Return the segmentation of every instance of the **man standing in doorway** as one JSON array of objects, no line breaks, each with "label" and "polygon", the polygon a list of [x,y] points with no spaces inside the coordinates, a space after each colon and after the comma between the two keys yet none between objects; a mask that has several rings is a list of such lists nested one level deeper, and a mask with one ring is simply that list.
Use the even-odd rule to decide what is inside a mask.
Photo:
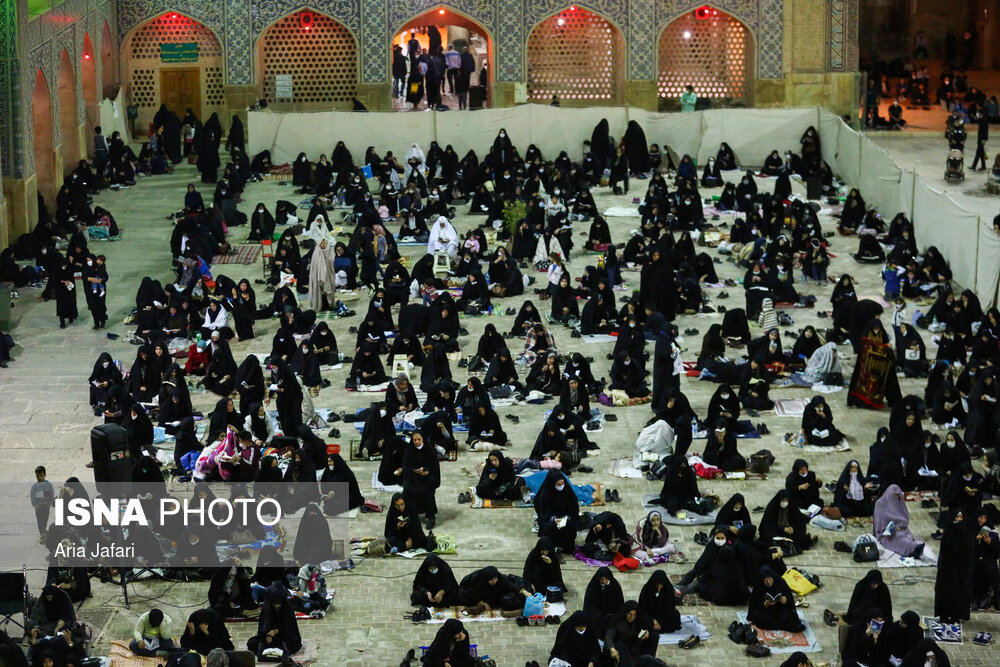
[{"label": "man standing in doorway", "polygon": [[697,100],[697,95],[693,92],[693,88],[690,84],[685,86],[685,91],[680,95],[681,112],[691,112],[695,111]]},{"label": "man standing in doorway", "polygon": [[415,31],[411,31],[410,39],[407,44],[407,52],[410,62],[411,68],[416,66],[419,57],[421,53],[421,48],[418,40],[417,40]]},{"label": "man standing in doorway", "polygon": [[461,63],[461,55],[455,49],[453,44],[449,44],[447,50],[444,54],[444,57],[447,69],[446,73],[448,86],[450,94],[455,94],[455,82],[460,71]]},{"label": "man standing in doorway", "polygon": [[402,51],[402,47],[398,44],[393,46],[393,62],[392,66],[393,80],[393,96],[396,98],[403,98],[405,91],[405,84],[407,76],[407,60]]}]

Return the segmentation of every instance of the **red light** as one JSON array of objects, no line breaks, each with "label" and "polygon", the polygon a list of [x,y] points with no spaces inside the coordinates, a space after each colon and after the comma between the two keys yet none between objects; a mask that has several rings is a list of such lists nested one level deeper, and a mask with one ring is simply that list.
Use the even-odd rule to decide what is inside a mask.
[{"label": "red light", "polygon": [[309,31],[313,25],[315,20],[315,17],[313,13],[309,11],[303,11],[299,16],[300,25],[305,31]]},{"label": "red light", "polygon": [[577,9],[577,7],[575,6],[570,6],[570,11],[576,11]]},{"label": "red light", "polygon": [[91,57],[89,53],[84,55],[84,58],[89,60]]},{"label": "red light", "polygon": [[697,8],[695,11],[695,18],[701,20],[705,20],[713,17],[718,15],[718,11],[707,5]]},{"label": "red light", "polygon": [[439,15],[443,15],[445,14],[445,10],[443,9],[441,9],[438,11]]},{"label": "red light", "polygon": [[172,19],[176,19],[178,18],[178,14],[177,13],[173,13],[171,16]]}]

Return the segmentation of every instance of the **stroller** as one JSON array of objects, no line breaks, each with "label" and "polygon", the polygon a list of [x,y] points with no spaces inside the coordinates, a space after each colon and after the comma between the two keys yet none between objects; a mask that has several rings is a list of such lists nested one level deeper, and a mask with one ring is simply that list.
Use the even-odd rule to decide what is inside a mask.
[{"label": "stroller", "polygon": [[963,151],[967,137],[967,133],[964,122],[961,118],[949,117],[948,124],[945,134],[949,144],[949,149]]},{"label": "stroller", "polygon": [[947,182],[959,182],[964,181],[965,177],[964,170],[964,155],[962,151],[957,149],[953,149],[948,152],[946,163],[946,168],[944,176]]}]

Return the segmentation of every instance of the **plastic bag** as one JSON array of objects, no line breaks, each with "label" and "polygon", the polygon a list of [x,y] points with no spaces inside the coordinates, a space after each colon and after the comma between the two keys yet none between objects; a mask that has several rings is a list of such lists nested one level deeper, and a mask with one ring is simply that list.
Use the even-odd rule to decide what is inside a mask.
[{"label": "plastic bag", "polygon": [[544,608],[545,596],[541,593],[536,593],[526,599],[523,612],[523,617],[528,617],[536,615],[544,615]]},{"label": "plastic bag", "polygon": [[788,568],[782,576],[782,578],[788,585],[792,592],[800,596],[804,596],[817,588],[814,584],[807,579],[798,571],[792,568]]}]

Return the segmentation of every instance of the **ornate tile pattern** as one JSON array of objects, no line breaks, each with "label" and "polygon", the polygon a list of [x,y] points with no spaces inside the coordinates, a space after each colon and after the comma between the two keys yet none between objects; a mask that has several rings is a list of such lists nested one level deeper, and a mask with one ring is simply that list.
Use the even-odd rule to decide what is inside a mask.
[{"label": "ornate tile pattern", "polygon": [[361,9],[361,29],[360,33],[361,49],[361,82],[366,83],[383,83],[389,80],[387,45],[388,41],[388,8],[384,0],[365,0]]},{"label": "ornate tile pattern", "polygon": [[221,40],[224,45],[227,64],[225,68],[225,82],[232,85],[249,85],[253,83],[253,67],[250,0],[230,0],[224,3],[217,3],[225,5],[225,33]]},{"label": "ornate tile pattern", "polygon": [[13,175],[16,171],[15,161],[19,155],[13,143],[18,134],[15,130],[15,121],[18,115],[16,80],[19,64],[17,59],[18,28],[16,3],[3,1],[0,5],[0,174]]},{"label": "ornate tile pattern", "polygon": [[658,32],[654,22],[651,18],[656,14],[655,0],[629,0],[629,16],[633,19],[628,23],[627,46],[627,79],[634,81],[647,81],[656,78]]},{"label": "ornate tile pattern", "polygon": [[515,82],[524,80],[524,53],[527,32],[524,23],[524,10],[523,3],[519,0],[501,0],[498,14],[497,35],[501,36],[495,48],[497,63],[496,67],[495,80],[501,82]]},{"label": "ornate tile pattern", "polygon": [[828,0],[827,24],[828,28],[828,45],[827,66],[830,71],[843,71],[845,67],[844,53],[845,37],[846,0]]},{"label": "ornate tile pattern", "polygon": [[128,32],[147,20],[169,10],[177,11],[199,21],[215,32],[223,43],[226,31],[227,7],[238,6],[246,3],[250,0],[118,0],[118,20],[117,27],[119,44],[123,41]]},{"label": "ornate tile pattern", "polygon": [[[783,77],[783,36],[784,0],[714,0],[711,4],[737,18],[746,25],[754,34],[756,49],[756,61],[758,77],[764,79],[777,79]],[[704,4],[704,0],[661,0],[657,5],[657,11],[655,23],[657,39],[661,31],[678,16]]]},{"label": "ornate tile pattern", "polygon": [[445,2],[438,0],[388,0],[388,34],[392,35],[407,22],[425,12],[439,7],[456,10],[482,25],[486,29],[492,33],[495,31],[498,5],[505,5],[509,3],[492,0],[452,0]]}]

